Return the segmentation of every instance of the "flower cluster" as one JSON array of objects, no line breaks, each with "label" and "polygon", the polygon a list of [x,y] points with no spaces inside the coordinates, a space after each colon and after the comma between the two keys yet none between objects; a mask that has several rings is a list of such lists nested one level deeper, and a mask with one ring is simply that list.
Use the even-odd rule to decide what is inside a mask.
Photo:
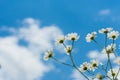
[{"label": "flower cluster", "polygon": [[65,41],[73,41],[73,42],[78,40],[80,37],[77,33],[68,33],[66,36],[62,35],[57,38],[56,41],[57,45],[62,44],[64,47],[64,49],[67,55],[69,55],[72,51],[73,44],[69,45],[66,44]]},{"label": "flower cluster", "polygon": [[[57,46],[61,46],[61,45],[65,48],[62,50],[64,50],[67,55],[68,55],[71,62],[71,63],[67,64],[69,63],[63,62],[59,60],[53,56],[53,50],[51,49],[46,52],[45,53],[44,58],[45,60],[49,60],[51,58],[59,63],[63,64],[64,65],[69,66],[75,69],[83,75],[85,79],[89,80],[119,80],[118,77],[120,70],[120,56],[116,53],[117,47],[115,42],[119,36],[119,32],[114,30],[113,28],[103,28],[99,30],[97,31],[99,32],[94,32],[96,31],[87,34],[85,38],[86,40],[86,42],[93,42],[91,41],[95,42],[95,43],[101,50],[101,54],[102,54],[106,57],[106,61],[101,62],[100,60],[94,59],[90,60],[89,62],[87,61],[88,62],[83,62],[79,67],[75,64],[73,55],[72,54],[74,51],[73,52],[74,44],[80,37],[77,33],[69,33],[66,35],[62,35],[57,37],[59,38],[56,38],[55,43]],[[96,37],[98,33],[103,34],[105,38],[101,40],[101,37],[100,40],[104,43],[99,43],[99,39],[98,42],[96,39],[99,37]],[[116,55],[114,56],[115,58],[113,59],[111,58],[112,54]],[[93,77],[90,79],[89,76]],[[100,56],[98,57],[103,57],[101,56]],[[117,67],[117,68],[115,67],[116,65]],[[103,63],[105,64],[102,64]]]},{"label": "flower cluster", "polygon": [[75,41],[79,39],[81,37],[76,33],[70,33],[65,36],[63,35],[58,36],[58,38],[56,40],[56,44],[59,44],[57,45],[62,44],[66,41],[64,40],[70,40]]},{"label": "flower cluster", "polygon": [[[119,34],[119,32],[118,31],[114,31],[113,28],[103,28],[98,31],[98,32],[104,34],[106,34],[108,37],[107,38],[115,40],[118,38]],[[97,32],[94,31],[95,32],[88,33],[86,36],[86,42],[90,42],[95,39]]]},{"label": "flower cluster", "polygon": [[[55,43],[57,45],[58,45],[62,44],[64,47],[64,49],[67,55],[68,55],[72,52],[72,48],[73,44],[69,45],[67,45],[66,46],[65,41],[69,40],[72,41],[76,41],[81,37],[76,33],[70,33],[65,36],[63,35],[58,36],[58,38],[56,38]],[[53,57],[53,50],[52,49],[48,50],[46,53],[45,51],[44,60],[47,60]]]},{"label": "flower cluster", "polygon": [[91,60],[91,62],[90,63],[86,62],[84,62],[81,66],[80,64],[80,68],[79,68],[81,72],[90,71],[88,70],[92,71],[90,70],[95,71],[97,69],[100,64],[98,60]]}]

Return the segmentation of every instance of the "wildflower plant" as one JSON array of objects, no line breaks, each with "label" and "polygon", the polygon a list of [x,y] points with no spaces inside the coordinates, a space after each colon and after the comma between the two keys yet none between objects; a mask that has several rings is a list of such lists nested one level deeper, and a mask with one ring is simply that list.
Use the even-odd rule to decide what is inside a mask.
[{"label": "wildflower plant", "polygon": [[[52,59],[57,62],[64,65],[68,66],[75,69],[87,80],[120,80],[118,76],[119,76],[120,70],[120,57],[117,53],[116,50],[117,48],[115,42],[119,36],[119,32],[118,31],[114,31],[113,28],[103,28],[99,30],[98,33],[94,31],[95,32],[88,33],[85,38],[86,40],[86,42],[94,42],[101,50],[101,54],[105,54],[105,55],[107,58],[105,62],[100,62],[99,60],[95,59],[91,60],[88,62],[89,61],[84,62],[79,66],[78,67],[75,63],[73,55],[74,44],[79,38],[80,40],[80,35],[79,35],[76,33],[70,33],[65,36],[66,35],[63,35],[57,38],[55,43],[59,46],[60,45],[62,45],[64,48],[65,53],[68,54],[65,56],[69,56],[70,60],[71,60],[71,64],[67,63],[68,62],[63,62],[58,59],[54,56],[54,53],[52,49],[51,49],[46,52],[45,51],[44,59],[47,60]],[[101,37],[103,34],[104,38],[103,40],[104,44],[98,43],[99,42],[95,39],[98,38],[97,34],[101,34]],[[66,41],[70,41],[70,44],[69,45],[64,42]],[[111,55],[114,54],[114,59],[115,60],[111,59]]]}]

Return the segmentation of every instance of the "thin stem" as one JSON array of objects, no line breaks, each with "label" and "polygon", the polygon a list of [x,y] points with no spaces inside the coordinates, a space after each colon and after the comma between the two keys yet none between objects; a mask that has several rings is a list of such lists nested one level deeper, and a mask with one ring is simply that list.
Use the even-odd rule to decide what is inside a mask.
[{"label": "thin stem", "polygon": [[116,79],[120,71],[120,65],[117,73],[117,74],[115,78]]},{"label": "thin stem", "polygon": [[72,54],[70,54],[70,58],[72,62],[74,68],[78,71],[88,80],[90,79],[83,73],[78,69],[74,62]]},{"label": "thin stem", "polygon": [[73,67],[79,72],[88,80],[90,79],[84,74],[75,66]]},{"label": "thin stem", "polygon": [[74,39],[72,42],[72,51],[74,47]]},{"label": "thin stem", "polygon": [[114,46],[115,40],[113,39],[111,48],[116,58],[117,56],[117,55],[114,50],[114,48],[113,50]]},{"label": "thin stem", "polygon": [[107,45],[107,32],[105,35],[105,49]]},{"label": "thin stem", "polygon": [[108,79],[113,80],[108,76],[105,77],[110,78]]},{"label": "thin stem", "polygon": [[[107,51],[106,46],[107,48],[107,33],[105,33],[105,47],[106,53]],[[109,61],[107,59],[106,71],[107,71]],[[107,53],[107,55],[108,55],[108,54]]]},{"label": "thin stem", "polygon": [[[108,56],[107,66],[106,64],[106,69],[105,70],[107,71],[108,66],[108,62],[110,65],[111,71],[113,74],[112,65],[110,60],[110,56],[108,52],[107,56]],[[105,35],[105,49],[107,53],[107,48],[106,50],[107,44],[107,32]],[[114,43],[114,39],[111,47],[111,49],[113,49]],[[113,78],[114,80],[114,75]]]},{"label": "thin stem", "polygon": [[[110,55],[108,53],[108,60],[110,65],[111,71],[112,74],[113,72],[113,70],[112,65],[110,59]],[[114,80],[114,76],[113,75],[113,80]]]},{"label": "thin stem", "polygon": [[93,40],[98,46],[98,47],[102,48],[102,47],[94,38]]},{"label": "thin stem", "polygon": [[[70,55],[69,56],[72,62],[72,65],[64,63],[60,61],[53,57],[54,60],[60,63],[74,68],[78,71],[88,80],[90,79],[83,73],[79,70],[75,64],[73,59],[72,52],[74,45],[74,41],[73,39],[71,46],[72,44],[72,49]],[[66,45],[63,43],[63,46],[67,49]]]},{"label": "thin stem", "polygon": [[[105,67],[102,66],[102,70],[105,71],[106,74],[107,74],[107,70],[103,68]],[[107,75],[105,77],[110,78],[108,79],[113,80],[108,76]]]},{"label": "thin stem", "polygon": [[52,57],[52,59],[59,63],[60,63],[67,66],[74,67],[70,64],[68,64],[63,62],[59,60],[54,57]]},{"label": "thin stem", "polygon": [[73,66],[75,66],[75,65],[72,54],[70,54],[70,58],[72,62]]},{"label": "thin stem", "polygon": [[93,73],[88,70],[86,71],[93,76],[96,74]]},{"label": "thin stem", "polygon": [[108,68],[108,65],[109,61],[107,60],[106,70],[105,68],[106,72]]},{"label": "thin stem", "polygon": [[67,50],[67,48],[65,44],[64,42],[63,45]]}]

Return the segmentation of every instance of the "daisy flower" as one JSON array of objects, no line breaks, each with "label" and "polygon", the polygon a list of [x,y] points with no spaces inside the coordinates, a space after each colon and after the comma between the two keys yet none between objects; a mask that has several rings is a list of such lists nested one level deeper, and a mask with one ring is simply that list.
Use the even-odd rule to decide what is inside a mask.
[{"label": "daisy flower", "polygon": [[45,53],[44,58],[43,56],[44,60],[47,60],[51,58],[52,56],[53,58],[53,50],[51,49],[46,52]]},{"label": "daisy flower", "polygon": [[80,67],[79,70],[83,72],[88,71],[90,68],[90,64],[88,62],[84,62]]},{"label": "daisy flower", "polygon": [[112,28],[103,28],[99,30],[99,33],[104,33],[105,34],[110,32],[111,30],[112,32]]},{"label": "daisy flower", "polygon": [[97,60],[91,60],[90,66],[91,68],[91,70],[95,71],[96,67],[97,69],[99,65],[99,61]]},{"label": "daisy flower", "polygon": [[111,69],[113,70],[110,69],[107,74],[110,78],[114,78],[113,77],[115,78],[117,75],[118,70],[116,69]]},{"label": "daisy flower", "polygon": [[108,38],[111,39],[116,40],[118,37],[119,36],[119,32],[117,31],[113,31],[109,33],[108,34]]},{"label": "daisy flower", "polygon": [[103,80],[104,76],[102,74],[98,73],[96,76],[97,79],[99,80]]},{"label": "daisy flower", "polygon": [[65,36],[64,35],[60,35],[56,40],[56,45],[63,44],[65,40]]},{"label": "daisy flower", "polygon": [[86,41],[88,42],[92,42],[90,41],[94,40],[94,38],[95,38],[97,33],[95,32],[91,32],[93,33],[88,33],[86,37]]},{"label": "daisy flower", "polygon": [[116,44],[112,44],[110,45],[109,45],[105,48],[104,48],[102,52],[108,54],[114,53],[116,46]]},{"label": "daisy flower", "polygon": [[64,49],[66,52],[68,56],[72,51],[72,46],[66,46]]},{"label": "daisy flower", "polygon": [[81,37],[76,33],[70,33],[67,35],[67,39],[70,40],[74,41],[79,39]]}]

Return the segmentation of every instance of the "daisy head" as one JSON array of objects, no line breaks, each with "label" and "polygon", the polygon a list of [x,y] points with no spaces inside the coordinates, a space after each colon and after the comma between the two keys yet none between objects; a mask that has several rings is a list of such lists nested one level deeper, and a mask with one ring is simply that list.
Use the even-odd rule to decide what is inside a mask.
[{"label": "daisy head", "polygon": [[111,39],[116,40],[118,37],[119,36],[119,32],[117,31],[113,31],[109,33],[108,34],[108,38]]},{"label": "daisy head", "polygon": [[67,55],[71,54],[72,50],[72,46],[66,46],[64,49],[67,54]]},{"label": "daisy head", "polygon": [[115,78],[117,74],[118,70],[116,69],[111,69],[113,70],[110,69],[107,74],[110,78],[114,78],[113,77]]},{"label": "daisy head", "polygon": [[110,45],[109,45],[105,48],[104,48],[102,52],[108,54],[114,53],[116,46],[116,44],[112,44]]},{"label": "daisy head", "polygon": [[53,58],[53,50],[52,49],[48,50],[46,53],[45,51],[44,60],[47,60],[51,58],[52,56]]},{"label": "daisy head", "polygon": [[60,35],[56,40],[56,44],[59,45],[59,44],[63,44],[65,40],[65,36],[64,35]]},{"label": "daisy head", "polygon": [[80,66],[79,70],[83,72],[88,71],[90,68],[90,64],[87,62],[85,62],[81,65]]},{"label": "daisy head", "polygon": [[67,39],[70,40],[74,41],[79,39],[81,37],[76,33],[70,33],[67,35]]},{"label": "daisy head", "polygon": [[99,80],[103,80],[104,76],[102,74],[98,73],[96,76],[97,79]]},{"label": "daisy head", "polygon": [[97,33],[95,32],[91,32],[93,33],[88,33],[86,37],[86,41],[88,42],[92,42],[90,41],[94,40],[94,38],[95,38]]},{"label": "daisy head", "polygon": [[99,61],[97,60],[91,60],[90,66],[91,64],[91,70],[93,70],[93,71],[98,68],[99,64]]},{"label": "daisy head", "polygon": [[99,30],[99,33],[107,34],[108,33],[113,30],[111,29],[113,28],[103,28]]}]

